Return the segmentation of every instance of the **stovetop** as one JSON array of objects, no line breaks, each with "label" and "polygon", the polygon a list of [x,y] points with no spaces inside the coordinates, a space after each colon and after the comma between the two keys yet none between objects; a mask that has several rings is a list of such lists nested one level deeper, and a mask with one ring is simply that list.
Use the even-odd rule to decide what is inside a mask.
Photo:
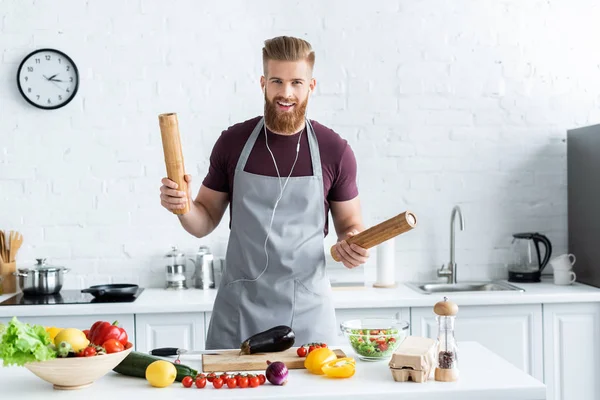
[{"label": "stovetop", "polygon": [[53,295],[41,295],[37,296],[31,295],[26,295],[22,293],[18,293],[0,303],[0,306],[9,305],[47,305],[70,304],[85,304],[108,303],[119,303],[134,302],[137,298],[143,292],[144,288],[139,288],[137,292],[134,295],[125,297],[105,296],[97,298],[88,293],[83,293],[78,290],[62,290],[58,293]]}]

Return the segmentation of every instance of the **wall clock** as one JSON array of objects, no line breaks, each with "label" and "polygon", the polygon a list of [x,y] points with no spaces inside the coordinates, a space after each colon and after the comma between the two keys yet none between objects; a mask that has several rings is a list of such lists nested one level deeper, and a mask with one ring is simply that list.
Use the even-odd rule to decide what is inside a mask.
[{"label": "wall clock", "polygon": [[20,92],[27,102],[38,108],[48,110],[56,109],[64,106],[70,102],[76,94],[79,86],[79,75],[77,67],[71,58],[59,50],[46,48],[33,51],[22,60],[17,73],[17,84]]}]

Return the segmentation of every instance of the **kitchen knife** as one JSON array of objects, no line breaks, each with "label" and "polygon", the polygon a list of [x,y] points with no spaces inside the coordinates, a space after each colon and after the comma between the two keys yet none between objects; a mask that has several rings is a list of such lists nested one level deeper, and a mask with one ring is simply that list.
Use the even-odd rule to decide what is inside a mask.
[{"label": "kitchen knife", "polygon": [[149,352],[150,355],[165,357],[171,356],[190,355],[216,355],[221,354],[217,351],[207,350],[199,350],[189,351],[185,349],[169,347],[164,348],[160,348],[154,349]]}]

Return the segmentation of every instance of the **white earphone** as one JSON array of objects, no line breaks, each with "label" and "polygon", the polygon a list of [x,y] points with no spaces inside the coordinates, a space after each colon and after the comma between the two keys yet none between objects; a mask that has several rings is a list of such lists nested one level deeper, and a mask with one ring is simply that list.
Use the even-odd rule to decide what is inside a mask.
[{"label": "white earphone", "polygon": [[[278,181],[280,185],[280,192],[275,202],[270,220],[269,227],[264,244],[264,250],[266,258],[265,267],[257,277],[252,279],[240,278],[229,283],[231,284],[240,281],[245,281],[249,282],[256,281],[264,274],[268,267],[268,258],[267,244],[272,228],[275,212],[285,189],[293,172],[295,166],[298,159],[302,134],[306,128],[306,127],[301,131],[297,142],[295,159],[290,171],[290,172],[283,185],[281,183],[281,178],[275,158],[268,144],[268,135],[266,127],[266,122],[263,122],[266,146],[271,156],[279,179]],[[263,86],[263,92],[266,92],[266,88]],[[310,124],[307,117],[306,118],[306,122]],[[309,87],[309,93],[313,91]]]}]

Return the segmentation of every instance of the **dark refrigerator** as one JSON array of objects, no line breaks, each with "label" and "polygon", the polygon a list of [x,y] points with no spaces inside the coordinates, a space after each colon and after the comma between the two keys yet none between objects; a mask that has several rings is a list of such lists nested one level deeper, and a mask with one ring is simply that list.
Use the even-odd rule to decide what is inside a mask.
[{"label": "dark refrigerator", "polygon": [[578,282],[593,286],[600,287],[600,124],[567,130],[567,168],[568,190],[568,251],[576,256],[576,262],[572,270],[576,273]]}]

